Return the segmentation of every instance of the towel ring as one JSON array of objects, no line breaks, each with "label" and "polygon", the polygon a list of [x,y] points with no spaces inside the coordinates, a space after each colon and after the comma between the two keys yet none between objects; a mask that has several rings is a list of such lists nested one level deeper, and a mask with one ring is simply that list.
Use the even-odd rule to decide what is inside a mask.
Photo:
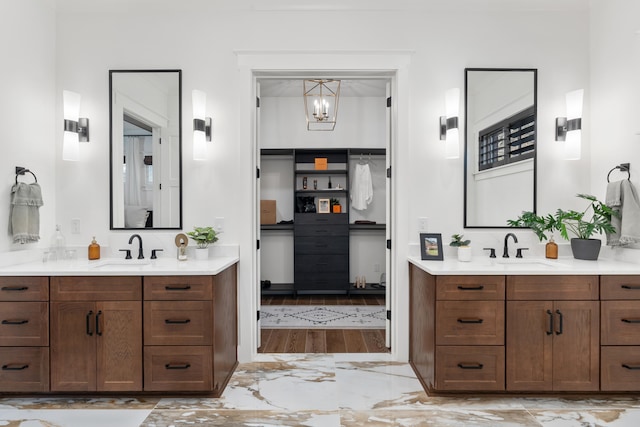
[{"label": "towel ring", "polygon": [[630,180],[630,164],[628,163],[624,163],[615,167],[610,170],[607,176],[607,181],[609,184],[610,180],[610,175],[614,170],[618,169],[622,172],[627,172],[628,174],[628,178],[626,179]]},{"label": "towel ring", "polygon": [[16,167],[16,173],[15,182],[17,185],[18,181],[18,176],[21,175],[25,175],[26,173],[30,173],[33,177],[35,181],[36,184],[37,182],[37,178],[35,174],[31,171],[28,169],[21,167]]}]

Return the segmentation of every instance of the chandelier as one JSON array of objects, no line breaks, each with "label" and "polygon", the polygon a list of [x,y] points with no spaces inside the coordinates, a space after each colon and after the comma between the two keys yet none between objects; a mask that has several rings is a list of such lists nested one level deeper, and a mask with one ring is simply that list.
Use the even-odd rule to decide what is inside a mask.
[{"label": "chandelier", "polygon": [[340,80],[328,79],[310,79],[303,81],[303,90],[307,130],[312,131],[333,131],[335,127],[338,108],[338,103],[340,92]]}]

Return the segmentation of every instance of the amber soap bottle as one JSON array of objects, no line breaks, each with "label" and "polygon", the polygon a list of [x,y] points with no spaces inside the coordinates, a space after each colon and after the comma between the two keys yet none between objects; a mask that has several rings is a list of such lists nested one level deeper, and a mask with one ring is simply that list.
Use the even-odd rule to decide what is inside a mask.
[{"label": "amber soap bottle", "polygon": [[551,259],[557,259],[558,257],[558,246],[554,241],[552,237],[549,242],[546,245],[545,252],[546,258]]},{"label": "amber soap bottle", "polygon": [[88,259],[91,260],[95,260],[100,259],[100,246],[96,241],[94,235],[93,239],[88,247]]}]

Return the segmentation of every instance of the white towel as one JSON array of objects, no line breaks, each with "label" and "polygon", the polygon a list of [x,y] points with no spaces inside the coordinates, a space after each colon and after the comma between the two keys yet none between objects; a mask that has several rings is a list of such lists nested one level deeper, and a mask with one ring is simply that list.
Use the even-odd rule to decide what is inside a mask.
[{"label": "white towel", "polygon": [[368,164],[356,164],[351,191],[351,200],[353,209],[360,210],[366,210],[368,206],[372,201],[373,197],[372,179],[369,166]]},{"label": "white towel", "polygon": [[12,234],[14,243],[27,243],[36,242],[40,239],[39,232],[40,219],[39,218],[39,207],[43,205],[41,190],[40,186],[36,183],[28,184],[19,182],[12,186],[11,195],[9,233]]},{"label": "white towel", "polygon": [[[612,217],[612,224],[616,229],[616,233],[607,236],[607,244],[611,246],[622,246],[636,243],[640,243],[640,201],[636,190],[632,183],[628,180],[619,181],[620,185],[620,202],[618,206],[608,205],[619,211],[620,217],[618,218]],[[607,189],[607,197],[609,194],[609,186]],[[611,203],[615,203],[614,197]],[[608,196],[605,200],[609,200]]]}]

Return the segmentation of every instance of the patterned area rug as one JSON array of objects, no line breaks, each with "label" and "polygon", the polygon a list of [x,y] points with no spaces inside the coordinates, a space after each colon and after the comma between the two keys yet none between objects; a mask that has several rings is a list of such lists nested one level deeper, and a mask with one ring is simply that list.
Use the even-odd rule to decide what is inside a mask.
[{"label": "patterned area rug", "polygon": [[385,329],[386,312],[384,306],[321,306],[299,305],[262,305],[260,315],[262,328],[269,329],[379,329]]}]

